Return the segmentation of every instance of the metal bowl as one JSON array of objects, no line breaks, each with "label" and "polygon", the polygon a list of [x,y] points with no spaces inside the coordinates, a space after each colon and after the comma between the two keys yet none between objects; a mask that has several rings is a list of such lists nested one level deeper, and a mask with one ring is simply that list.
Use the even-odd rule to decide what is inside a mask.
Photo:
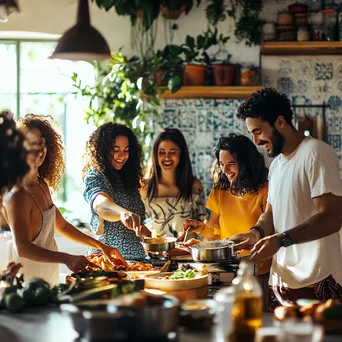
[{"label": "metal bowl", "polygon": [[96,303],[92,304],[86,302],[75,305],[71,304],[62,304],[61,307],[62,312],[70,317],[73,323],[74,329],[80,334],[79,338],[83,338],[87,340],[96,341],[134,341],[136,340],[165,338],[170,334],[176,334],[178,326],[179,306],[179,302],[175,297],[169,296],[162,296],[162,304],[138,307],[118,306],[117,305]]},{"label": "metal bowl", "polygon": [[143,248],[147,251],[167,251],[171,250],[175,248],[176,238],[168,237],[165,238],[166,242],[159,239],[161,238],[145,238],[143,243],[142,241]]},{"label": "metal bowl", "polygon": [[233,241],[225,240],[219,240],[217,241],[210,241],[201,243],[196,245],[190,246],[192,258],[194,261],[209,262],[214,262],[226,260],[230,258],[235,255],[234,251],[234,247],[235,243]]}]

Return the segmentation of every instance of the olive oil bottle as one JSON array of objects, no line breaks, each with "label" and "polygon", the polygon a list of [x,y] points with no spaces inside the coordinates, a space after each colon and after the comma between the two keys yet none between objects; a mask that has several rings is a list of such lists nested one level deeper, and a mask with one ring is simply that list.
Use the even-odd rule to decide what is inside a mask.
[{"label": "olive oil bottle", "polygon": [[233,285],[235,289],[235,296],[232,307],[232,323],[233,329],[228,338],[228,342],[253,342],[256,332],[262,326],[262,290],[257,279],[254,277],[254,264],[244,261],[243,260],[240,264],[237,276],[233,281]]}]

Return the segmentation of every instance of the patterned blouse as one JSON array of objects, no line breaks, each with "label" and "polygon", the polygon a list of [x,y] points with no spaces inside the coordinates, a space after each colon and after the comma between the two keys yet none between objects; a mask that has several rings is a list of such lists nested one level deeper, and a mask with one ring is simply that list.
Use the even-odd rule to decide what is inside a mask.
[{"label": "patterned blouse", "polygon": [[84,198],[90,204],[91,216],[90,226],[93,233],[98,236],[99,241],[110,246],[118,248],[123,257],[129,260],[140,260],[145,258],[145,253],[139,239],[133,230],[129,230],[121,221],[111,222],[105,220],[99,217],[93,208],[93,202],[97,194],[101,192],[107,193],[116,204],[140,216],[143,222],[145,219],[145,209],[139,193],[138,189],[125,189],[123,182],[118,182],[113,186],[103,172],[91,167],[87,172],[84,179],[85,185]]},{"label": "patterned blouse", "polygon": [[144,202],[146,209],[147,220],[151,219],[151,224],[146,224],[148,228],[157,233],[173,237],[178,237],[178,235],[183,229],[183,223],[185,219],[194,219],[202,221],[206,218],[206,213],[204,193],[203,190],[201,193],[192,195],[191,199],[186,200],[182,198],[177,201],[177,197],[156,197],[150,203],[147,198]]}]

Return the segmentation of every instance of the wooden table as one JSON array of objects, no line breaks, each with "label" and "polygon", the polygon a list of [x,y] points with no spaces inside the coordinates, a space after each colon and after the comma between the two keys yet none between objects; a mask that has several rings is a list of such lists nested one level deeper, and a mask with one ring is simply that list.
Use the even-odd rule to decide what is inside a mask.
[{"label": "wooden table", "polygon": [[[62,315],[58,309],[29,309],[25,313],[17,314],[11,314],[4,311],[0,311],[0,342],[71,342],[78,341],[77,337],[77,333],[73,330],[71,322],[68,317]],[[217,336],[217,329],[214,327],[211,331],[198,333],[187,332],[180,329],[178,342],[211,342],[218,341]],[[326,336],[323,342],[338,342],[342,341],[342,335],[337,335],[333,336]],[[265,314],[263,318],[265,327],[272,324],[272,314]]]}]

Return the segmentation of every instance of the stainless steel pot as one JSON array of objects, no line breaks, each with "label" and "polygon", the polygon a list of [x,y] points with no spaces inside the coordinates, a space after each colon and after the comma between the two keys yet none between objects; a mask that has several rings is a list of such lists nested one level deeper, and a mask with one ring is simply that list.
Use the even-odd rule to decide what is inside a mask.
[{"label": "stainless steel pot", "polygon": [[154,305],[139,307],[131,307],[119,306],[108,304],[90,305],[85,302],[77,305],[69,304],[62,304],[61,307],[62,312],[70,316],[75,330],[80,334],[79,338],[94,341],[138,341],[146,339],[153,339],[164,338],[173,333],[177,333],[178,326],[179,304],[177,298],[170,296],[163,296],[163,301],[161,305]]},{"label": "stainless steel pot", "polygon": [[217,241],[209,241],[201,243],[196,245],[190,246],[192,258],[194,261],[211,262],[221,261],[222,260],[226,260],[235,255],[234,251],[234,247],[235,243],[233,241],[225,240],[219,240]]},{"label": "stainless steel pot", "polygon": [[164,242],[159,242],[157,241],[161,238],[145,238],[143,243],[142,241],[143,248],[147,251],[167,251],[171,250],[175,248],[176,238],[168,237],[166,237]]}]

